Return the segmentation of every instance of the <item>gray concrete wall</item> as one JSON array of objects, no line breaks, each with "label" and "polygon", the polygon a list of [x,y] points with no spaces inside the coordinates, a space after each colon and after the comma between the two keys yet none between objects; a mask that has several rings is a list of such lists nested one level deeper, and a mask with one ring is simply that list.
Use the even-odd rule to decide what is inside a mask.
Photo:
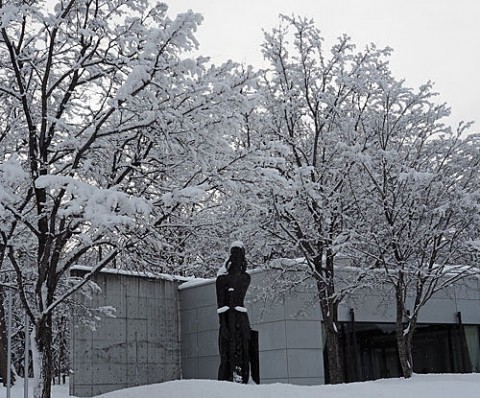
[{"label": "gray concrete wall", "polygon": [[[301,292],[282,301],[264,306],[256,301],[256,290],[263,282],[264,273],[253,273],[251,286],[246,297],[246,304],[252,329],[259,330],[260,375],[262,383],[283,382],[297,384],[312,385],[324,383],[323,358],[323,347],[320,323],[321,317],[318,306],[310,306],[302,316],[298,310],[304,308],[307,295]],[[184,379],[216,379],[219,363],[218,340],[218,320],[215,287],[215,280],[193,285],[180,286],[180,306],[182,353],[182,371]]]},{"label": "gray concrete wall", "polygon": [[[480,287],[479,280],[473,278],[463,280],[436,293],[419,312],[419,323],[436,324],[452,324],[458,322],[457,313],[461,311],[463,324],[480,325]],[[343,301],[339,308],[339,321],[350,321],[350,309],[354,309],[356,320],[360,322],[395,322],[395,306],[394,293],[390,285],[377,285],[372,287],[366,287],[358,290]],[[410,298],[411,307],[413,308],[413,298]]]},{"label": "gray concrete wall", "polygon": [[88,397],[123,388],[178,379],[181,377],[178,299],[178,282],[115,271],[101,272],[94,280],[102,290],[89,301],[77,294],[77,299],[88,307],[111,306],[116,307],[116,317],[112,318],[102,316],[97,328],[93,330],[85,326],[81,326],[83,322],[77,314],[73,318],[71,349],[71,368],[73,372],[70,379],[70,394],[81,397]]},{"label": "gray concrete wall", "polygon": [[[283,382],[307,385],[324,383],[323,342],[321,323],[322,319],[319,307],[315,300],[315,289],[302,287],[279,302],[266,307],[255,299],[262,284],[271,283],[272,278],[266,273],[252,273],[252,283],[246,298],[246,303],[252,328],[259,330],[260,374],[262,383]],[[182,350],[182,369],[184,378],[216,379],[219,362],[217,341],[218,335],[218,320],[216,312],[215,280],[180,286],[180,307]],[[457,313],[461,311],[463,324],[480,325],[480,286],[478,280],[467,280],[437,293],[420,312],[419,323],[458,323]],[[395,318],[394,296],[390,286],[377,287],[365,288],[348,297],[339,307],[339,321],[350,321],[350,309],[354,310],[356,322],[378,322],[393,323]]]},{"label": "gray concrete wall", "polygon": [[[113,390],[139,385],[178,379],[216,379],[219,362],[218,343],[218,317],[216,311],[215,280],[181,284],[175,281],[112,271],[102,273],[95,279],[102,291],[90,301],[80,298],[88,307],[113,306],[117,308],[116,318],[103,318],[95,331],[82,326],[79,316],[73,316],[71,367],[73,371],[70,381],[71,394],[78,396],[93,396]],[[266,305],[258,300],[264,285],[274,283],[267,272],[254,272],[246,300],[251,326],[259,331],[260,373],[262,383],[282,382],[307,385],[324,383],[323,342],[320,311],[315,299],[315,289],[303,286],[281,300],[269,301]],[[477,279],[463,282],[437,293],[420,314],[419,323],[457,323],[457,312],[462,312],[462,320],[465,325],[480,325],[480,285]],[[393,322],[395,313],[392,288],[377,287],[358,290],[339,306],[339,321],[349,321],[352,308],[357,322]]]}]

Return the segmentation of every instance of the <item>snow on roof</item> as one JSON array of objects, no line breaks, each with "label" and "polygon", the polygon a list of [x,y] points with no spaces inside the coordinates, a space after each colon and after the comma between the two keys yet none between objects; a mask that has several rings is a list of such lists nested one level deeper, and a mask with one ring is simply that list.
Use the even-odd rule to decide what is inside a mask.
[{"label": "snow on roof", "polygon": [[[172,275],[163,273],[159,273],[143,271],[137,271],[121,269],[108,268],[104,268],[99,271],[99,273],[103,273],[129,276],[142,277],[156,279],[161,279],[174,282],[186,282],[190,281],[196,278],[189,277],[185,277],[177,275]],[[83,271],[88,272],[92,270],[92,267],[87,265],[76,265],[71,268],[72,271]]]},{"label": "snow on roof", "polygon": [[[187,281],[178,286],[178,289],[181,290],[196,287],[201,287],[199,286],[215,283],[216,279],[217,278],[198,278],[192,277]],[[251,269],[246,271],[247,273],[251,275],[262,272],[266,270],[265,268],[254,268],[256,269]]]},{"label": "snow on roof", "polygon": [[[104,273],[118,275],[122,275],[157,279],[161,279],[174,282],[178,282],[182,283],[178,287],[179,290],[215,283],[216,278],[209,278],[187,277],[162,273],[158,273],[143,271],[137,271],[109,268],[103,268],[99,273]],[[71,268],[72,271],[76,270],[88,272],[92,270],[92,266],[82,265],[76,265]],[[256,270],[248,270],[247,272],[251,274],[262,271],[260,269]]]},{"label": "snow on roof", "polygon": [[215,283],[216,279],[214,278],[194,278],[194,277],[190,279],[190,280],[183,283],[178,286],[178,289],[181,290],[196,287],[201,287],[199,286]]}]

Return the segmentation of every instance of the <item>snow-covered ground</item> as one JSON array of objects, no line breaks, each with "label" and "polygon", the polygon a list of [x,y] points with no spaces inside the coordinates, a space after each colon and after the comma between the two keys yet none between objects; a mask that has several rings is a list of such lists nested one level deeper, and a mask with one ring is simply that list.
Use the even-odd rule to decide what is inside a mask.
[{"label": "snow-covered ground", "polygon": [[[480,374],[438,374],[434,375],[414,375],[410,380],[398,379],[385,379],[369,382],[344,384],[342,385],[300,386],[285,384],[246,385],[206,380],[186,380],[169,382],[117,391],[98,396],[104,398],[353,398],[458,398],[478,398],[480,394]],[[68,385],[53,386],[52,398],[68,398]],[[19,382],[12,390],[11,398],[23,398],[23,386]],[[0,396],[4,392],[0,390]]]}]

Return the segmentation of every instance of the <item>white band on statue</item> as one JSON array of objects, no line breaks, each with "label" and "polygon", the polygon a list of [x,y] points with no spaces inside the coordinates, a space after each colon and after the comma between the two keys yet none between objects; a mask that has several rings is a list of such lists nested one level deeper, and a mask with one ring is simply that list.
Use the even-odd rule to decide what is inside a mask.
[{"label": "white band on statue", "polygon": [[224,306],[222,307],[217,309],[217,313],[220,314],[225,312],[229,310],[229,307],[228,306]]},{"label": "white band on statue", "polygon": [[244,307],[240,306],[236,306],[235,309],[236,311],[244,313],[247,313],[247,309]]}]

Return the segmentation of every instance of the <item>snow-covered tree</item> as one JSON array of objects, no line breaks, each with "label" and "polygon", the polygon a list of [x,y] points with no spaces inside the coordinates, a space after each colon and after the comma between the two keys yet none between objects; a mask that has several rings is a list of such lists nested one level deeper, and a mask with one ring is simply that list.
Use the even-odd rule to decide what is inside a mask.
[{"label": "snow-covered tree", "polygon": [[[102,268],[115,263],[153,265],[167,259],[181,240],[178,230],[189,213],[205,205],[205,199],[214,194],[218,177],[240,157],[230,142],[244,103],[242,91],[251,74],[231,62],[219,67],[208,66],[206,58],[190,59],[187,52],[198,45],[193,34],[201,20],[199,15],[188,12],[171,19],[164,4],[153,6],[146,0],[61,0],[54,5],[47,1],[28,2],[12,0],[1,1],[0,76],[0,246],[5,259],[2,270],[12,273],[22,302],[34,326],[34,356],[37,360],[35,397],[50,397],[52,373],[52,325],[54,312],[75,290],[80,289]],[[69,279],[69,269],[76,264],[89,264],[93,269],[82,279]]]},{"label": "snow-covered tree", "polygon": [[[440,121],[449,113],[445,105],[436,105],[430,83],[415,92],[393,77],[388,65],[389,50],[370,45],[362,51],[356,50],[348,37],[340,37],[328,55],[324,49],[321,36],[311,20],[282,16],[280,27],[265,36],[264,56],[271,63],[259,85],[263,101],[257,112],[264,126],[255,144],[264,151],[257,161],[257,198],[264,207],[263,228],[272,236],[272,257],[301,257],[301,261],[274,262],[287,275],[286,288],[312,282],[316,286],[326,334],[326,355],[331,382],[342,382],[344,377],[337,309],[343,299],[363,284],[372,282],[377,273],[368,270],[381,267],[385,271],[381,279],[393,284],[397,299],[397,339],[403,372],[407,377],[412,373],[411,343],[419,311],[434,293],[472,273],[471,261],[477,248],[478,208],[478,180],[473,171],[478,161],[478,142],[472,139],[465,142],[459,137],[467,126],[461,126],[455,135]],[[341,279],[336,271],[343,258],[344,264],[351,264],[348,280]],[[408,300],[413,295],[415,303],[411,307]],[[402,327],[408,318],[407,328]]]},{"label": "snow-covered tree", "polygon": [[413,371],[412,342],[419,313],[435,292],[477,272],[476,255],[478,251],[479,202],[478,177],[474,170],[479,166],[478,142],[472,137],[465,140],[459,138],[467,125],[461,126],[455,133],[441,122],[450,110],[443,104],[436,104],[431,84],[426,84],[415,91],[394,80],[390,76],[386,76],[368,105],[368,116],[361,120],[369,145],[357,155],[358,174],[364,177],[351,183],[356,185],[356,203],[358,214],[362,219],[364,228],[357,231],[363,239],[358,239],[356,248],[365,255],[366,261],[383,270],[382,280],[393,286],[395,292],[396,324],[396,336],[401,368],[405,377],[410,377]]},{"label": "snow-covered tree", "polygon": [[336,265],[339,256],[348,256],[351,264],[356,263],[349,250],[355,236],[356,219],[348,181],[355,169],[352,153],[362,149],[366,144],[360,121],[367,110],[367,105],[378,76],[387,68],[386,61],[390,50],[369,46],[358,52],[348,37],[340,37],[329,53],[323,47],[323,39],[311,20],[281,16],[281,27],[266,35],[263,49],[265,58],[270,62],[270,68],[265,71],[260,89],[264,99],[260,111],[265,125],[262,134],[264,152],[269,154],[258,169],[264,182],[263,203],[271,203],[264,228],[269,231],[276,242],[276,254],[302,257],[306,264],[296,283],[290,283],[294,286],[302,281],[311,281],[316,286],[326,334],[326,351],[331,383],[344,382],[340,336],[338,326],[338,306],[347,294],[359,286],[367,274],[360,265],[348,281],[337,284]]}]

